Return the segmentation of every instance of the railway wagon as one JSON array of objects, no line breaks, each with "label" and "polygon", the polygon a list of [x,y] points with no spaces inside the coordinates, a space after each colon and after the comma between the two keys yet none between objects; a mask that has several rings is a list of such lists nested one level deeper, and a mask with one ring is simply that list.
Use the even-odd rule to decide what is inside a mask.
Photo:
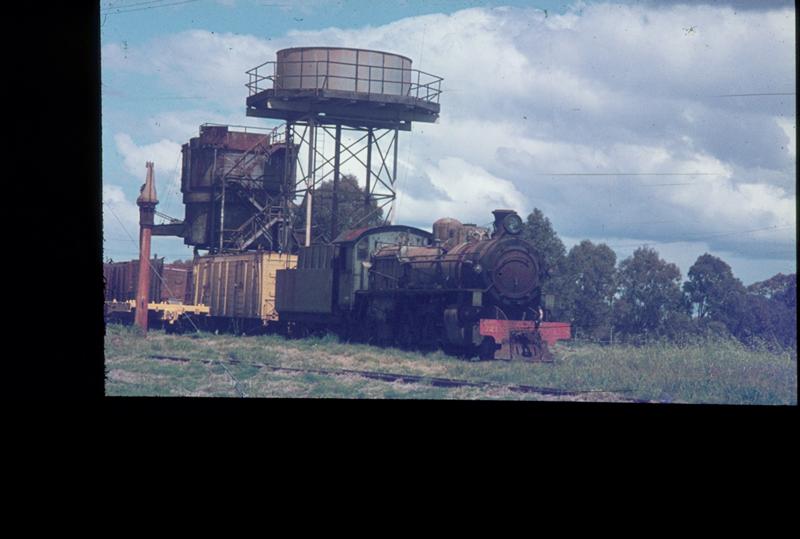
[{"label": "railway wagon", "polygon": [[[186,262],[164,263],[164,258],[154,258],[150,262],[150,282],[149,297],[151,302],[159,302],[175,304],[187,304],[192,302],[192,262]],[[103,264],[103,273],[105,285],[105,301],[114,302],[124,302],[134,300],[138,283],[139,263],[138,259],[124,262],[108,262]]]},{"label": "railway wagon", "polygon": [[161,282],[161,293],[158,299],[162,302],[177,304],[190,304],[193,299],[193,266],[192,262],[173,262],[175,263],[164,264]]},{"label": "railway wagon", "polygon": [[[103,272],[106,301],[112,301],[123,302],[135,299],[139,272],[139,259],[121,262],[107,262],[103,264]],[[161,280],[159,276],[164,272],[164,259],[153,257],[150,262],[150,298],[161,298],[162,293]]]},{"label": "railway wagon", "polygon": [[192,304],[209,306],[210,316],[207,321],[211,329],[231,330],[236,333],[251,333],[264,331],[269,324],[270,329],[277,329],[278,315],[275,306],[276,271],[286,269],[295,268],[297,264],[297,256],[291,254],[259,251],[239,254],[221,254],[196,257],[193,264],[193,296]]},{"label": "railway wagon", "polygon": [[[148,309],[148,325],[155,327],[162,327],[169,332],[184,330],[185,315],[207,315],[208,307],[201,305],[191,305],[193,294],[192,282],[193,266],[192,262],[177,262],[165,264],[163,258],[154,257],[150,264],[150,283]],[[139,260],[103,263],[103,271],[105,290],[104,314],[107,321],[115,321],[128,324],[133,323],[136,302],[135,298],[138,282]]]}]

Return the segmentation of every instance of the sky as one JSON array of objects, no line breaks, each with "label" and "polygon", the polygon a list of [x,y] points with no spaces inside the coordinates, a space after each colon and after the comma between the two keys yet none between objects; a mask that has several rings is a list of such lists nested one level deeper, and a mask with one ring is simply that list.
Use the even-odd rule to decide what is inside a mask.
[{"label": "sky", "polygon": [[[624,2],[550,1],[216,0],[100,1],[102,147],[104,259],[128,260],[137,258],[138,212],[135,201],[146,174],[145,161],[154,161],[160,212],[183,219],[180,189],[181,145],[197,134],[202,123],[274,127],[278,122],[245,116],[247,70],[275,58],[277,50],[297,46],[338,46],[381,50],[411,57],[412,67],[443,77],[440,118],[436,124],[419,123],[400,135],[395,222],[427,229],[441,216],[482,224],[490,222],[493,208],[512,208],[524,215],[539,207],[549,219],[568,249],[584,239],[608,244],[622,261],[643,244],[656,249],[664,260],[678,264],[684,278],[697,257],[707,252],[725,260],[745,284],[796,271],[796,116],[795,6],[791,1]],[[178,238],[155,237],[151,251],[170,260],[191,258],[193,251]]]}]

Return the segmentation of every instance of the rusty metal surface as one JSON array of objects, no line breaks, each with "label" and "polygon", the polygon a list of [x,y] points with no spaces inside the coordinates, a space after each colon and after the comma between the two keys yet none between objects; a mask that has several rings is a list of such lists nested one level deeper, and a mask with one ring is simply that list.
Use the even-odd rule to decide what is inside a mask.
[{"label": "rusty metal surface", "polygon": [[161,293],[157,300],[161,302],[190,304],[192,300],[192,263],[171,263],[164,265],[161,277],[162,279]]},{"label": "rusty metal surface", "polygon": [[432,227],[434,238],[443,243],[453,240],[457,238],[458,230],[462,225],[461,221],[451,218],[443,218],[434,222]]},{"label": "rusty metal surface", "polygon": [[268,144],[270,141],[270,133],[260,133],[233,131],[224,125],[203,125],[200,129],[200,133],[196,143],[201,146],[214,146],[225,149],[240,151],[245,151],[260,143]]},{"label": "rusty metal surface", "polygon": [[150,293],[150,285],[151,275],[149,263],[151,243],[152,228],[154,224],[155,207],[158,203],[156,194],[153,162],[146,162],[147,173],[145,184],[141,187],[139,196],[136,202],[139,209],[140,240],[139,245],[139,271],[136,292],[136,303],[135,324],[146,334],[148,327],[148,304],[151,298]]},{"label": "rusty metal surface", "polygon": [[449,250],[456,246],[466,242],[472,242],[490,238],[489,230],[471,223],[463,224],[458,220],[450,218],[442,218],[433,223],[433,230],[434,238],[439,241],[444,249]]},{"label": "rusty metal surface", "polygon": [[180,231],[186,244],[214,252],[253,249],[277,250],[280,234],[276,228],[284,223],[283,209],[286,205],[285,197],[295,189],[295,177],[291,145],[287,145],[274,129],[261,132],[235,131],[224,125],[203,124],[198,135],[182,146],[183,162],[181,177],[181,190],[185,207],[185,218]]},{"label": "rusty metal surface", "polygon": [[[152,205],[153,207],[158,204],[158,200],[156,194],[154,172],[154,162],[146,162],[147,174],[145,182],[140,189],[140,194],[136,201],[138,206],[147,205]],[[149,225],[153,223],[145,223]]]},{"label": "rusty metal surface", "polygon": [[479,323],[479,334],[492,340],[496,344],[496,349],[484,354],[490,355],[495,359],[533,361],[553,361],[553,357],[548,348],[548,342],[543,339],[543,335],[537,331],[535,322],[531,320],[511,320],[481,319]]},{"label": "rusty metal surface", "polygon": [[[404,225],[388,225],[379,227],[368,227],[345,231],[340,234],[333,242],[334,244],[343,243],[347,243],[356,241],[367,235],[373,236],[388,233],[406,233],[406,236],[420,236],[429,241],[433,238],[431,233],[421,229]],[[399,238],[400,241],[393,241],[389,243],[402,243],[402,238]]]},{"label": "rusty metal surface", "polygon": [[526,331],[531,332],[535,331],[535,322],[532,320],[509,320],[481,319],[479,324],[480,330],[480,335],[493,337],[498,343],[508,338],[511,331]]},{"label": "rusty metal surface", "polygon": [[497,301],[503,303],[512,299],[521,305],[535,299],[540,286],[540,269],[536,253],[528,242],[513,236],[501,236],[494,239],[460,244],[443,254],[437,255],[434,249],[425,249],[404,255],[403,249],[391,246],[379,250],[374,257],[375,273],[391,276],[385,280],[376,275],[375,282],[379,288],[400,288],[423,289],[427,288],[476,289],[487,291]]},{"label": "rusty metal surface", "polygon": [[[135,299],[136,287],[138,282],[139,262],[138,259],[132,261],[103,263],[103,274],[105,282],[105,300],[122,302]],[[150,298],[161,298],[161,282],[155,273],[162,274],[164,263],[164,258],[152,258],[149,267],[151,273],[150,284]]]},{"label": "rusty metal surface", "polygon": [[559,340],[569,340],[571,337],[571,326],[569,323],[561,322],[542,322],[539,328],[539,332],[547,343],[552,346]]},{"label": "rusty metal surface", "polygon": [[139,326],[143,333],[146,334],[148,327],[148,306],[150,299],[149,289],[151,273],[149,270],[150,242],[151,228],[141,223],[142,219],[140,216],[140,253],[138,282],[136,292],[136,302],[135,325]]},{"label": "rusty metal surface", "polygon": [[529,294],[539,283],[538,276],[538,270],[533,259],[530,254],[523,251],[508,251],[498,257],[493,269],[495,286],[504,296],[513,298],[522,297]]}]

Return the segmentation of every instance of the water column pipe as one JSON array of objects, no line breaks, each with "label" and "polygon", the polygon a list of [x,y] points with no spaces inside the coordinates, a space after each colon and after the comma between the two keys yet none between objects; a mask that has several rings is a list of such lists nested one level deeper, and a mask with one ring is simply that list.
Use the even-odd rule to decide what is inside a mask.
[{"label": "water column pipe", "polygon": [[147,327],[150,280],[150,252],[152,231],[154,224],[155,208],[158,202],[156,195],[154,175],[154,162],[146,162],[147,174],[145,183],[141,188],[137,203],[140,215],[140,234],[139,267],[136,300],[135,323],[141,330],[145,337],[147,333]]}]

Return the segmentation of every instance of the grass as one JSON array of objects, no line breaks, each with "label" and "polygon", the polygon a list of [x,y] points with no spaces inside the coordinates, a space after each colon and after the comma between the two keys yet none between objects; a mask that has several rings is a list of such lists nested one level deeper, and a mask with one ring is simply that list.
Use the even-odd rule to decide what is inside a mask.
[{"label": "grass", "polygon": [[[162,331],[151,331],[144,340],[129,326],[109,325],[105,342],[108,395],[264,397],[307,398],[549,400],[619,401],[626,397],[651,401],[684,403],[797,405],[797,352],[774,353],[764,350],[752,350],[730,341],[688,346],[657,344],[640,347],[620,345],[608,347],[581,343],[560,343],[553,348],[556,363],[546,364],[496,361],[472,363],[437,352],[426,354],[340,342],[333,336],[290,341],[278,336],[239,337],[213,334],[167,335]],[[348,374],[303,373],[262,369],[249,364],[254,362],[299,369],[324,370],[361,370],[491,382],[500,386],[447,388],[374,380]],[[502,386],[517,384],[593,392],[578,396],[557,396],[514,392]],[[197,360],[234,359],[243,363],[222,365],[201,363]],[[150,355],[178,356],[191,359],[187,362],[155,360]]]}]

